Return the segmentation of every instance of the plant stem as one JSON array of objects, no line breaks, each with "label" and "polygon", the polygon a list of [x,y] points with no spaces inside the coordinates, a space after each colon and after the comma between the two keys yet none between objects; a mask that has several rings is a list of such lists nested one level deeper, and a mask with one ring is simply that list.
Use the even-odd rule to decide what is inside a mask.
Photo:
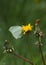
[{"label": "plant stem", "polygon": [[32,62],[28,59],[18,54],[19,53],[12,52],[12,54],[16,56],[25,61],[31,64],[32,65],[34,65],[33,62]]},{"label": "plant stem", "polygon": [[43,64],[44,65],[46,65],[45,62],[45,61],[42,50],[41,43],[41,38],[39,38],[39,49],[41,56]]},{"label": "plant stem", "polygon": [[28,59],[20,55],[13,50],[15,49],[9,46],[9,43],[6,39],[5,42],[4,46],[6,50],[7,53],[9,54],[9,53],[15,56],[16,56],[21,59],[31,64],[32,65],[34,65],[33,62],[32,62]]}]

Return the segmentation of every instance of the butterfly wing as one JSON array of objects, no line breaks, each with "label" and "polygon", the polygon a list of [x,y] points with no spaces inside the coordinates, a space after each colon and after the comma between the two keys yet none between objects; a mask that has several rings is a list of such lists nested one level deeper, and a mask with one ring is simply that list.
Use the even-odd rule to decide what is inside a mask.
[{"label": "butterfly wing", "polygon": [[9,28],[9,30],[12,34],[15,39],[17,39],[22,37],[21,32],[22,34],[22,27],[20,26],[13,26]]}]

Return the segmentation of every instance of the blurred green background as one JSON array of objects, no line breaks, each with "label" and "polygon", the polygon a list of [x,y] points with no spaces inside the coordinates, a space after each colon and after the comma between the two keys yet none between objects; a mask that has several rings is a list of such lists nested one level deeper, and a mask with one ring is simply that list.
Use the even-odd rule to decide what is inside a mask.
[{"label": "blurred green background", "polygon": [[10,26],[17,25],[19,25],[31,23],[33,26],[35,21],[38,17],[40,20],[40,26],[44,33],[43,42],[43,48],[42,48],[45,59],[46,62],[46,0],[0,0],[0,65],[31,65],[29,63],[22,60],[15,56],[5,53],[4,55],[3,50],[3,48],[2,50],[4,43],[4,42],[6,39],[11,43],[9,44],[13,45],[16,50],[15,51],[19,53],[21,55],[27,58],[29,58],[29,60],[34,61],[32,62],[36,65],[43,65],[42,62],[39,52],[37,45],[36,47],[34,43],[36,41],[35,37],[32,33],[28,35],[23,36],[22,38],[17,40],[15,39],[14,38],[8,30]]}]

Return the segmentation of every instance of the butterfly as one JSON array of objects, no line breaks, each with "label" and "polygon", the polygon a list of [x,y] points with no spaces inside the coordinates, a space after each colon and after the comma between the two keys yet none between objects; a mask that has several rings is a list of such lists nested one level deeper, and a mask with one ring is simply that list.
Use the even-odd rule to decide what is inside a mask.
[{"label": "butterfly", "polygon": [[22,27],[20,26],[11,26],[9,29],[9,30],[15,39],[21,38],[22,36]]}]

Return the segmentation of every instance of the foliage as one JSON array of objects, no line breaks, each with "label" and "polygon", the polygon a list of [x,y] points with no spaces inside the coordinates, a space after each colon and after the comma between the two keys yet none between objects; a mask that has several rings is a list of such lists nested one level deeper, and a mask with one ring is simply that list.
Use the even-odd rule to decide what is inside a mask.
[{"label": "foliage", "polygon": [[42,61],[40,56],[38,47],[37,46],[36,47],[34,43],[36,39],[34,35],[31,34],[33,33],[24,36],[20,39],[17,40],[15,39],[14,38],[8,30],[10,26],[19,25],[21,25],[31,23],[34,25],[35,20],[38,18],[40,19],[40,26],[44,33],[43,42],[43,47],[42,48],[45,59],[46,61],[46,0],[0,0],[0,65],[30,65],[30,64],[22,60],[17,57],[14,57],[14,56],[10,54],[10,55],[6,53],[6,54],[3,53],[3,49],[4,41],[7,39],[10,43],[10,44],[14,46],[15,50],[16,51],[21,55],[27,58],[29,58],[29,60],[34,61],[32,62],[36,65],[42,65]]}]

